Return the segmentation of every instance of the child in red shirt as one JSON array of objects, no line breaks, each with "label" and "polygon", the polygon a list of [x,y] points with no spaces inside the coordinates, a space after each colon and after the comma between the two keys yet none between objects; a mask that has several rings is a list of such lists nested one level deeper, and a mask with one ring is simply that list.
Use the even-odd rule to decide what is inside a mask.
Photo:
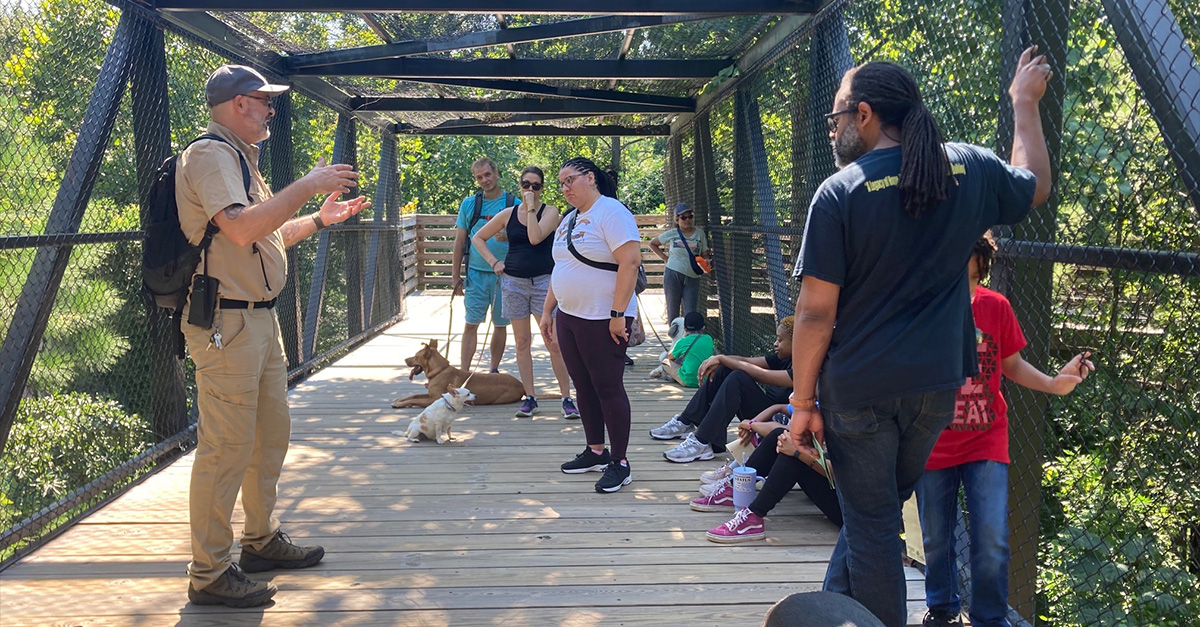
[{"label": "child in red shirt", "polygon": [[978,284],[988,273],[997,247],[987,233],[976,243],[969,267],[972,307],[976,328],[979,374],[968,379],[958,394],[954,420],[937,441],[916,488],[926,559],[926,600],[929,610],[922,625],[935,627],[961,625],[961,605],[958,592],[955,538],[959,487],[965,492],[968,510],[972,593],[969,614],[973,627],[1010,627],[1007,615],[1009,555],[1007,517],[1008,426],[1006,402],[1001,392],[1001,375],[1027,388],[1058,395],[1070,393],[1094,368],[1088,351],[1075,356],[1052,378],[1025,361],[1018,352],[1027,344],[1007,298]]}]

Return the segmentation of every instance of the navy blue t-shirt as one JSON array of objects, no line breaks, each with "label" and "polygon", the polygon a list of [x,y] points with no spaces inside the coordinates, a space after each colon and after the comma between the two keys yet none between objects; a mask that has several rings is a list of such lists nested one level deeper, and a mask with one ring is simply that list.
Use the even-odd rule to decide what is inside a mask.
[{"label": "navy blue t-shirt", "polygon": [[967,266],[976,240],[994,224],[1013,224],[1027,217],[1037,182],[1031,171],[1007,165],[989,150],[967,144],[945,144],[954,177],[946,202],[914,219],[905,214],[898,185],[901,147],[872,150],[822,183],[813,198],[800,253],[794,271],[795,277],[809,276],[841,286],[835,327],[818,382],[818,399],[823,407],[845,411],[912,395],[958,387],[977,372],[974,325],[970,304]]},{"label": "navy blue t-shirt", "polygon": [[[792,390],[791,386],[785,387],[764,384],[762,387],[769,401],[774,404],[778,404],[787,403]],[[765,355],[766,367],[767,370],[778,370],[787,371],[789,378],[793,378],[793,371],[792,360],[780,358],[777,353],[772,352]]]}]

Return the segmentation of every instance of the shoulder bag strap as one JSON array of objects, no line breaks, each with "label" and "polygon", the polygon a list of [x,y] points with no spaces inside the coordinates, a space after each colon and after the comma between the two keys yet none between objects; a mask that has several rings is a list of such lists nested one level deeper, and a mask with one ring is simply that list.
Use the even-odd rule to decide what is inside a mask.
[{"label": "shoulder bag strap", "polygon": [[614,263],[598,262],[585,257],[577,251],[573,244],[573,229],[576,223],[576,219],[578,212],[576,208],[572,213],[568,225],[568,230],[567,245],[569,250],[578,260],[586,265],[600,269],[616,272],[619,270],[619,265]]}]

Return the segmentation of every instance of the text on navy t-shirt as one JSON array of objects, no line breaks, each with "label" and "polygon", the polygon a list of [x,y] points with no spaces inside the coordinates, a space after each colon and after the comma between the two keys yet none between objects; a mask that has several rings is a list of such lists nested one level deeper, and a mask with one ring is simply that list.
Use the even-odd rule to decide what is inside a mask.
[{"label": "text on navy t-shirt", "polygon": [[1013,224],[1025,218],[1031,208],[1037,178],[1027,170],[1007,165],[990,151],[973,145],[948,143],[946,147],[952,174],[947,201],[913,219],[904,211],[898,183],[901,161],[901,147],[872,150],[822,183],[814,196],[793,275],[813,278],[840,285],[836,324],[818,382],[818,400],[824,408],[850,410],[911,395],[959,387],[977,369],[967,270],[975,241],[994,224]]}]

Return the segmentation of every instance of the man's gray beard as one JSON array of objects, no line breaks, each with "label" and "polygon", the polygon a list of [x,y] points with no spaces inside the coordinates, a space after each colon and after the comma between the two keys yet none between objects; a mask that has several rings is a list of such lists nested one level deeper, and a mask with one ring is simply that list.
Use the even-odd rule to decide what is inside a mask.
[{"label": "man's gray beard", "polygon": [[852,123],[835,139],[832,147],[836,165],[840,170],[856,160],[867,152],[866,147],[858,133],[857,127]]}]

